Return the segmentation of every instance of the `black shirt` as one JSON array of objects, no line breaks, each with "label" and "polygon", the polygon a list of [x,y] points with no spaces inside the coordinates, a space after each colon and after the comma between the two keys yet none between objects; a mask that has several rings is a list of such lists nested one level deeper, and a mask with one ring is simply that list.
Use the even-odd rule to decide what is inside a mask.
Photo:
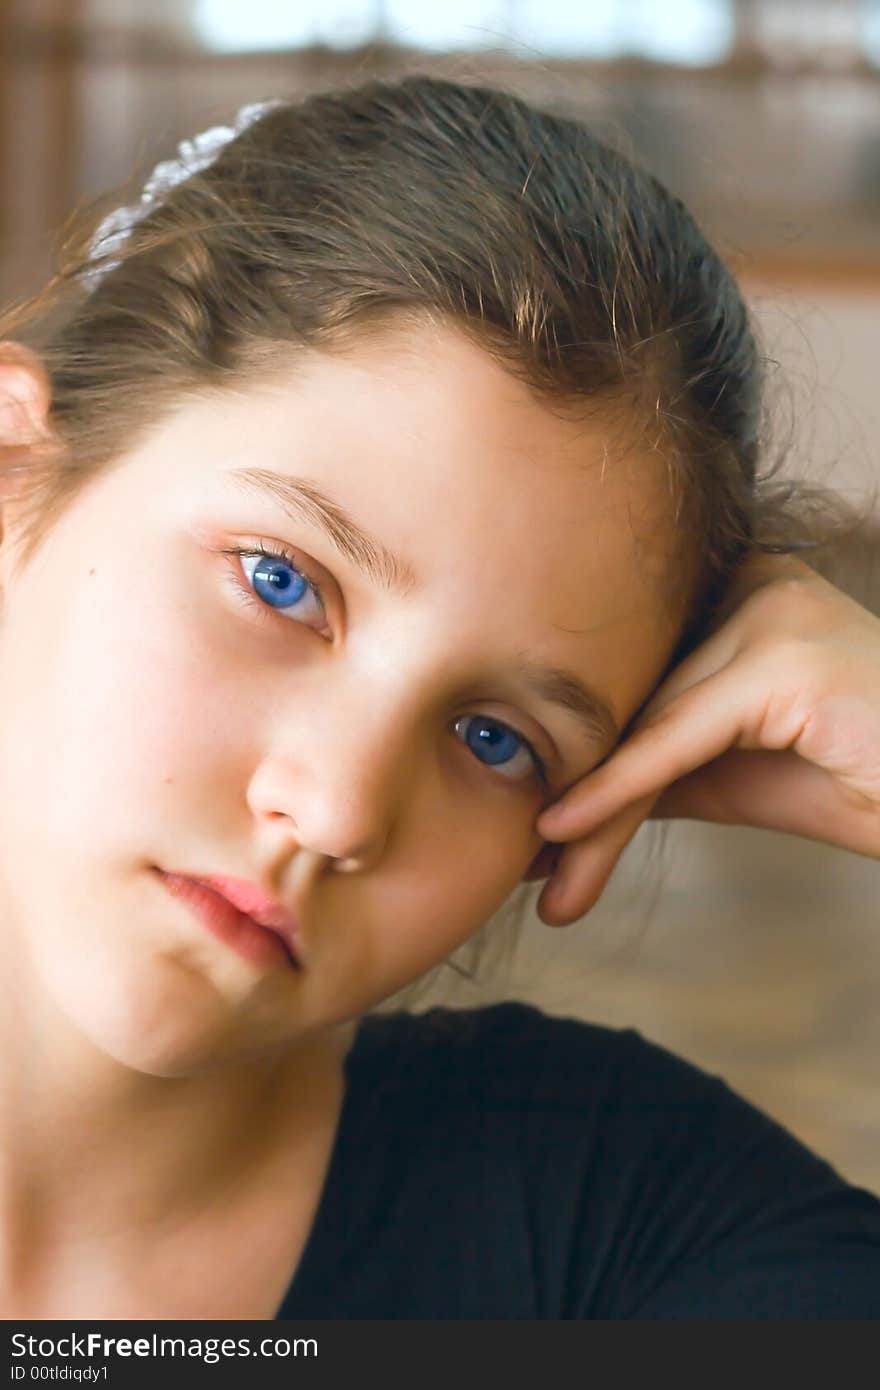
[{"label": "black shirt", "polygon": [[321,1202],[298,1269],[277,1318],[399,1319],[771,1319],[880,1317],[880,1199],[847,1183],[830,1166],[720,1081],[629,1030],[619,1030],[546,1015],[532,1006],[510,1003],[474,1010],[441,1009],[363,1018],[346,1061],[347,1089]]}]

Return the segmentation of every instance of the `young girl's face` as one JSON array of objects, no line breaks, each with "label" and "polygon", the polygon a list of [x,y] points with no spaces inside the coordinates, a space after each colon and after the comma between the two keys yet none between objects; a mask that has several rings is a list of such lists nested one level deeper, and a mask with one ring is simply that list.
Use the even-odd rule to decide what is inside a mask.
[{"label": "young girl's face", "polygon": [[[356,1017],[442,960],[483,924],[521,880],[542,845],[533,825],[540,810],[611,751],[616,734],[585,714],[586,686],[621,728],[656,686],[676,639],[658,556],[669,535],[665,466],[655,453],[607,458],[603,425],[561,418],[454,329],[424,326],[364,340],[344,356],[311,354],[252,385],[184,402],[72,503],[24,569],[13,566],[14,515],[0,550],[4,606],[0,628],[0,923],[21,990],[36,989],[106,1053],[150,1073],[177,1075],[293,1042]],[[212,934],[155,871],[193,877],[228,876],[255,881],[298,917],[305,967],[249,962]]]}]

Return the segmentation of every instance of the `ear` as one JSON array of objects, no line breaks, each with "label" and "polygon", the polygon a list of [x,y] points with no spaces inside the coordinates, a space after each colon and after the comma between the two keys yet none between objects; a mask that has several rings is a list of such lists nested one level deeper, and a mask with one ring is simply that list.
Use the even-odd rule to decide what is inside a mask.
[{"label": "ear", "polygon": [[547,841],[543,844],[523,876],[523,881],[528,882],[549,878],[553,873],[562,851],[562,845]]},{"label": "ear", "polygon": [[48,374],[40,360],[30,349],[11,341],[0,341],[0,546],[4,551],[21,477],[33,462],[33,449],[52,440],[53,433],[49,425],[51,390]]},{"label": "ear", "polygon": [[51,397],[49,378],[39,358],[29,348],[14,342],[0,342],[0,481],[3,474],[3,454],[10,450],[13,457],[36,443],[46,441],[52,435],[48,421]]}]

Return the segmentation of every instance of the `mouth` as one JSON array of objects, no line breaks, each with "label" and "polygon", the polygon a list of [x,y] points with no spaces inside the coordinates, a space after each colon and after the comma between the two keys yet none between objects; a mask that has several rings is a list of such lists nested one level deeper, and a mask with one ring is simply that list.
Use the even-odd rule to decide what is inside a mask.
[{"label": "mouth", "polygon": [[[246,912],[216,886],[217,880],[196,878],[165,871],[157,867],[155,872],[171,895],[183,902],[209,932],[249,962],[263,966],[282,966],[300,973],[303,969],[295,922],[276,907],[260,911],[261,921],[252,913]],[[279,925],[267,925],[266,920],[270,915]],[[245,885],[254,894],[254,885]]]}]

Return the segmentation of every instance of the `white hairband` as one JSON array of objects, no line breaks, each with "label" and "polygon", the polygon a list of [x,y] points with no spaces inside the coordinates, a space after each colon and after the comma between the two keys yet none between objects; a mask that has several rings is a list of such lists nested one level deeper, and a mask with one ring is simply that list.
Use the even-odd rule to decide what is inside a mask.
[{"label": "white hairband", "polygon": [[103,259],[118,249],[126,240],[133,226],[147,215],[173,187],[211,165],[223,147],[272,108],[283,103],[279,98],[262,102],[246,104],[238,110],[232,126],[213,127],[179,144],[175,158],[158,163],[147,180],[137,203],[116,209],[102,220],[94,234],[89,247],[89,261],[102,259],[103,263],[87,271],[84,277],[90,290],[94,289],[103,277],[118,265],[119,261]]}]

